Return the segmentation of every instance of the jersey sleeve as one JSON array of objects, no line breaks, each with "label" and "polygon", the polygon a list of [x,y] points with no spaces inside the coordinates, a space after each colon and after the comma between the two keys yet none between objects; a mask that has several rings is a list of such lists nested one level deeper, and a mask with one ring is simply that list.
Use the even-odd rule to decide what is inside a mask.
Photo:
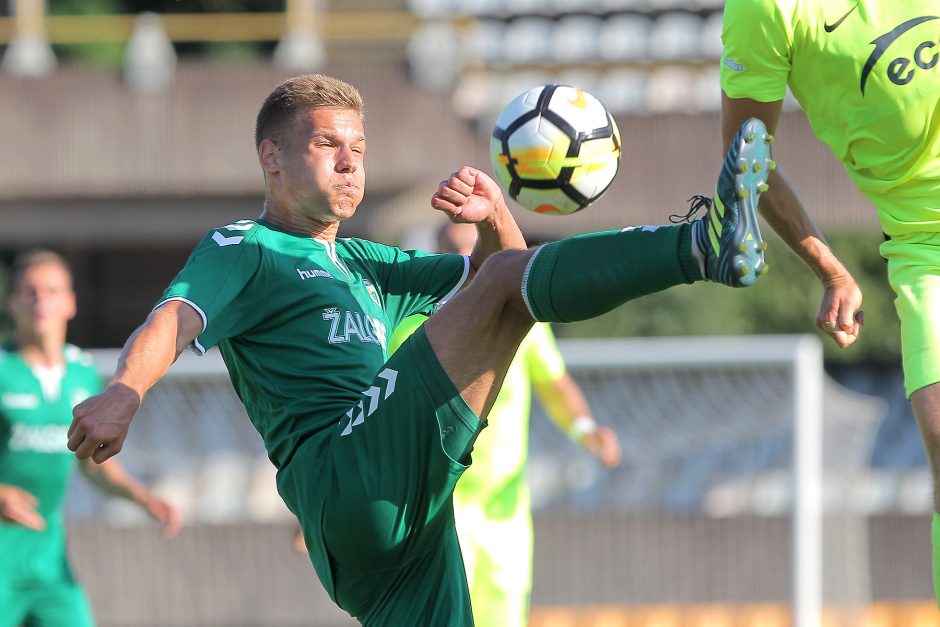
[{"label": "jersey sleeve", "polygon": [[791,67],[791,48],[793,40],[792,16],[793,9],[786,0],[727,0],[725,4],[722,35],[723,49],[720,67],[720,81],[722,89],[730,98],[747,98],[763,102],[775,102],[784,98]]},{"label": "jersey sleeve", "polygon": [[526,338],[526,363],[532,382],[536,384],[550,383],[559,379],[565,374],[566,368],[563,358],[558,348],[554,336],[548,323],[536,323]]},{"label": "jersey sleeve", "polygon": [[434,309],[455,295],[465,282],[469,271],[469,258],[461,255],[445,254],[432,255],[418,251],[403,251],[393,247],[394,262],[386,265],[383,280],[383,292],[386,296],[386,309],[395,324],[412,314],[421,313],[427,315],[433,313]]},{"label": "jersey sleeve", "polygon": [[173,280],[155,307],[172,300],[180,300],[192,306],[202,318],[203,330],[194,341],[193,348],[201,354],[220,341],[234,337],[254,324],[263,314],[265,297],[263,289],[249,290],[261,265],[262,251],[251,230],[255,223],[238,222],[215,230],[207,234],[194,250],[185,265]]}]

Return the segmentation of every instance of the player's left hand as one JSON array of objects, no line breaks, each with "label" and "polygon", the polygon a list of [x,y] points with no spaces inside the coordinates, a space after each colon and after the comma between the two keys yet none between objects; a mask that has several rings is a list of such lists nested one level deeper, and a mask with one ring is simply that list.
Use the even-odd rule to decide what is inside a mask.
[{"label": "player's left hand", "polygon": [[846,348],[855,342],[859,337],[864,320],[864,315],[861,308],[862,302],[862,292],[854,278],[849,275],[828,281],[824,286],[824,293],[815,322],[816,327],[828,334],[840,348]]},{"label": "player's left hand", "polygon": [[607,468],[613,468],[619,465],[622,459],[622,452],[618,437],[612,429],[606,426],[599,426],[592,432],[584,434],[583,439],[584,446]]},{"label": "player's left hand", "polygon": [[432,207],[448,216],[451,221],[459,223],[477,223],[491,217],[498,207],[505,207],[505,202],[499,185],[485,173],[469,166],[465,166],[440,182],[437,192],[432,195],[431,202]]},{"label": "player's left hand", "polygon": [[173,538],[179,531],[182,525],[182,517],[180,512],[172,503],[154,496],[152,496],[144,505],[149,515],[154,519],[162,524],[162,532],[164,537],[168,539]]}]

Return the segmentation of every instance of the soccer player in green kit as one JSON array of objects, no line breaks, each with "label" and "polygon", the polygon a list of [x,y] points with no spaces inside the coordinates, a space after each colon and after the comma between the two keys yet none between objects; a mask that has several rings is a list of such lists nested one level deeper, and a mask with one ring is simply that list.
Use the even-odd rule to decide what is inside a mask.
[{"label": "soccer player in green kit", "polygon": [[[595,316],[642,295],[704,279],[736,286],[751,285],[763,267],[763,248],[756,222],[757,201],[772,163],[766,131],[759,119],[744,123],[720,177],[728,180],[725,213],[687,224],[596,233],[527,249],[496,182],[482,172],[466,165],[442,181],[430,204],[456,222],[476,223],[480,240],[469,257],[410,252],[360,239],[338,237],[339,223],[353,215],[365,192],[363,101],[355,88],[334,78],[313,74],[288,79],[274,89],[261,106],[256,125],[257,157],[265,177],[265,202],[259,219],[237,221],[207,233],[146,320],[126,343],[114,378],[102,393],[75,407],[68,445],[80,459],[104,460],[119,452],[132,419],[145,394],[187,346],[201,352],[218,343],[235,388],[278,471],[278,491],[300,523],[311,560],[327,592],[338,605],[366,625],[473,625],[467,583],[454,526],[452,494],[518,345],[535,321],[573,321]],[[386,335],[406,316],[446,303],[389,358]]]},{"label": "soccer player in green kit", "polygon": [[[787,85],[802,106],[817,137],[830,147],[860,191],[875,205],[886,240],[881,246],[900,319],[905,386],[925,443],[934,485],[933,548],[934,583],[940,605],[940,470],[940,4],[935,0],[729,0],[725,3],[721,79],[723,92],[722,129],[729,143],[740,121],[756,115],[774,131]],[[862,323],[862,295],[856,282],[829,248],[782,172],[770,178],[770,192],[761,200],[761,213],[776,231],[821,279],[825,291],[815,324],[844,348],[856,340]]]},{"label": "soccer player in green kit", "polygon": [[[76,307],[69,269],[64,259],[51,251],[40,250],[22,254],[14,263],[9,304],[15,327],[12,344],[0,350],[0,627],[14,627],[21,624],[45,627],[85,627],[94,623],[85,593],[73,578],[66,554],[66,537],[63,510],[69,478],[76,464],[66,445],[72,407],[101,389],[100,379],[89,355],[65,343],[67,322],[74,316]],[[115,459],[98,464],[86,459],[78,463],[81,470],[100,490],[136,502],[164,526],[165,535],[174,535],[180,526],[180,517],[173,505],[154,496],[125,472]]]}]

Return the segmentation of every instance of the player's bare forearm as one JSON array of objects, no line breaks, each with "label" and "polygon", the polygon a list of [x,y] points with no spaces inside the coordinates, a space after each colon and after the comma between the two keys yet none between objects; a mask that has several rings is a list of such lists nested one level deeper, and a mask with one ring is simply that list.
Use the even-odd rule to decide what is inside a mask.
[{"label": "player's bare forearm", "polygon": [[471,256],[471,265],[474,269],[478,269],[489,255],[501,250],[512,249],[526,249],[526,242],[501,193],[494,204],[494,209],[491,217],[476,224],[479,236]]},{"label": "player's bare forearm", "polygon": [[112,384],[121,384],[134,391],[142,398],[151,387],[155,384],[202,330],[201,318],[191,306],[181,301],[169,301],[152,312],[145,323],[134,332],[125,345],[120,358]]},{"label": "player's bare forearm", "polygon": [[202,319],[191,306],[180,301],[170,301],[152,312],[145,323],[133,333],[127,342],[120,358],[115,376],[103,392],[82,402],[73,409],[73,420],[68,433],[68,446],[79,459],[92,459],[99,464],[121,450],[131,421],[147,391],[162,377],[184,348],[190,344],[202,329]]}]

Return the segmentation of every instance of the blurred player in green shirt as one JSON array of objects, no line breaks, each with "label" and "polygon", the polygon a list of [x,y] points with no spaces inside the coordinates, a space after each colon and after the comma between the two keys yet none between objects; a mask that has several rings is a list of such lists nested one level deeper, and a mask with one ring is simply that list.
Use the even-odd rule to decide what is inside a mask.
[{"label": "blurred player in green shirt", "polygon": [[[67,322],[75,315],[76,305],[68,266],[60,256],[49,251],[34,251],[20,256],[14,264],[9,305],[15,327],[13,343],[0,350],[0,627],[14,627],[21,624],[48,627],[85,627],[94,623],[85,593],[73,578],[66,552],[66,530],[63,510],[69,479],[77,462],[66,446],[72,407],[102,389],[98,374],[88,354],[65,342]],[[181,520],[175,508],[140,485],[113,459],[99,464],[85,459],[77,464],[85,476],[104,492],[136,502],[163,525],[166,536],[175,535]]]},{"label": "blurred player in green shirt", "polygon": [[[74,408],[68,446],[81,459],[105,460],[120,451],[130,423],[145,394],[187,346],[200,353],[217,344],[235,388],[277,469],[278,491],[301,525],[311,560],[329,596],[366,626],[473,625],[467,581],[454,524],[452,492],[470,462],[469,452],[483,427],[515,352],[535,321],[568,322],[597,316],[629,300],[677,285],[708,280],[742,288],[755,280],[762,261],[763,244],[756,229],[756,204],[767,182],[760,174],[772,166],[766,129],[758,119],[746,122],[725,160],[755,166],[746,176],[724,167],[720,176],[734,190],[721,217],[709,214],[691,224],[641,227],[584,235],[528,249],[495,180],[467,165],[442,180],[430,203],[452,221],[476,224],[479,239],[471,255],[430,255],[338,235],[341,222],[353,216],[364,196],[366,143],[363,100],[354,86],[316,73],[285,80],[267,96],[258,114],[255,132],[257,158],[265,179],[265,200],[260,218],[233,222],[208,232],[145,321],[127,341],[114,378],[104,391]],[[387,335],[408,315],[429,312],[445,303],[389,357]]]},{"label": "blurred player in green shirt", "polygon": [[[595,422],[588,403],[574,379],[567,372],[549,324],[537,323],[523,340],[510,366],[489,416],[490,427],[477,440],[472,452],[472,463],[454,489],[454,506],[457,530],[468,579],[474,620],[477,627],[523,627],[527,624],[532,580],[532,560],[533,538],[530,495],[525,473],[528,451],[529,417],[533,390],[554,423],[593,454],[608,468],[618,465],[621,458],[620,444],[614,431]],[[439,230],[437,252],[470,255],[476,240],[476,229],[470,225],[448,223]],[[394,330],[388,349],[392,354],[427,318],[421,315],[408,317]]]},{"label": "blurred player in green shirt", "polygon": [[[787,85],[803,108],[816,135],[830,147],[860,191],[875,205],[886,240],[880,252],[888,261],[888,277],[895,294],[901,328],[905,385],[925,442],[934,482],[933,553],[935,586],[940,604],[940,513],[940,360],[940,7],[936,0],[729,0],[725,3],[721,76],[723,96],[722,127],[728,141],[743,120],[756,115],[774,132]],[[856,340],[862,321],[862,295],[855,281],[832,252],[783,174],[777,171],[761,204],[762,215],[819,277],[825,290],[815,324],[844,348]]]}]

